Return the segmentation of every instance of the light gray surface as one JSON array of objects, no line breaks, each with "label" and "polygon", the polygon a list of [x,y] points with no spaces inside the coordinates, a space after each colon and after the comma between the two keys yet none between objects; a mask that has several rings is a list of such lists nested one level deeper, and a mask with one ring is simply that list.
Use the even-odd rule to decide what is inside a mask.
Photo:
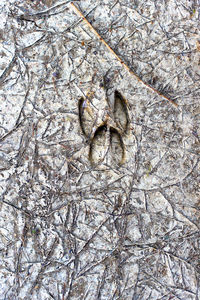
[{"label": "light gray surface", "polygon": [[[199,8],[198,1],[99,1],[78,1],[74,3],[102,37],[115,52],[141,79],[177,103],[176,107],[134,77],[115,57],[75,11],[68,1],[2,1],[0,28],[1,49],[0,64],[0,196],[0,299],[118,299],[122,300],[165,299],[196,300],[200,298],[199,283],[199,148],[200,132],[199,128],[200,62]],[[87,98],[87,109],[88,123],[92,132],[108,119],[112,122],[114,92],[117,88],[127,100],[130,125],[129,132],[122,137],[126,148],[126,160],[122,166],[118,166],[118,153],[112,153],[108,138],[97,146],[97,156],[102,150],[106,155],[104,161],[95,167],[88,159],[90,143],[81,132],[78,113],[78,102],[81,97]]]}]

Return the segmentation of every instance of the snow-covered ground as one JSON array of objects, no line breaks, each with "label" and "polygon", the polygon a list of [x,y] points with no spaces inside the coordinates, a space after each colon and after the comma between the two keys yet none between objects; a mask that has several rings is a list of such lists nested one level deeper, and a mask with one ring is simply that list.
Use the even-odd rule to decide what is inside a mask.
[{"label": "snow-covered ground", "polygon": [[[1,0],[0,7],[0,223],[0,300],[29,299],[86,299],[154,300],[163,299],[196,300],[200,298],[199,281],[199,229],[200,225],[199,158],[200,134],[199,124],[200,70],[200,1],[178,0],[147,1],[134,0],[96,0],[74,1],[75,9],[70,1],[43,0],[27,1]],[[122,98],[121,102],[115,99],[119,92]],[[127,123],[127,131],[123,130]]]}]

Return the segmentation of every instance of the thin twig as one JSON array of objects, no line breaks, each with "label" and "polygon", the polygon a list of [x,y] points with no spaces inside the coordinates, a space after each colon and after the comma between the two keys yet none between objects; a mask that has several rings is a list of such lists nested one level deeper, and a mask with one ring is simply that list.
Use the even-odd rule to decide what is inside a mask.
[{"label": "thin twig", "polygon": [[74,3],[71,3],[72,6],[76,12],[77,13],[79,14],[83,21],[85,21],[90,28],[94,33],[100,40],[109,50],[117,59],[128,71],[128,72],[149,89],[150,89],[157,94],[174,105],[174,106],[178,107],[178,104],[176,103],[172,100],[150,85],[144,82],[135,72],[131,70],[128,66],[115,52],[105,41],[100,35],[89,22],[84,16],[80,10],[76,7]]}]

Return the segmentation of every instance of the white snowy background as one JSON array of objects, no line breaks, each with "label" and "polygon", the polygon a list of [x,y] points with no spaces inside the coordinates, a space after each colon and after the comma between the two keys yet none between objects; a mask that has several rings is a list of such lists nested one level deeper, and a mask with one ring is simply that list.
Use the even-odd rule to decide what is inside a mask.
[{"label": "white snowy background", "polygon": [[[139,80],[125,68],[74,9],[70,1],[37,0],[1,1],[0,6],[0,204],[0,300],[29,299],[51,299],[66,300],[70,299],[171,300],[196,300],[200,299],[199,280],[200,267],[199,260],[200,197],[199,155],[200,135],[199,122],[200,104],[200,4],[198,0],[145,0],[74,1],[75,5],[118,56],[140,79]],[[112,105],[115,89],[127,99],[130,121],[130,132],[123,137],[126,150],[126,162],[120,166],[112,163],[118,153],[109,153],[102,163],[96,166],[88,160],[89,143],[82,133],[79,121],[78,102],[81,97],[88,98],[94,126],[99,126],[105,118],[108,108],[108,100]],[[173,101],[176,106],[158,94],[163,94]],[[144,84],[152,86],[157,92]]]}]

